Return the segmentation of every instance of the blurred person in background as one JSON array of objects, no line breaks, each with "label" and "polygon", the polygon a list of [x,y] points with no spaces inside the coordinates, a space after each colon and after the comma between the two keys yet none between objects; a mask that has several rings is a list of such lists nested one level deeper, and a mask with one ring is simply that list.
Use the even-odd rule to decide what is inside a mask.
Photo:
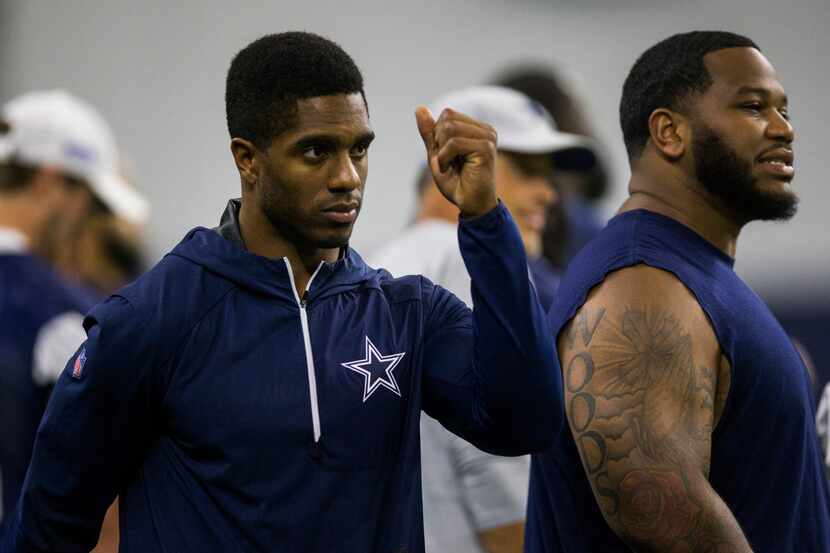
[{"label": "blurred person in background", "polygon": [[147,203],[120,178],[117,172],[116,146],[109,127],[93,107],[63,91],[39,91],[22,95],[5,104],[0,112],[0,421],[0,482],[2,486],[2,527],[6,527],[8,514],[16,503],[29,462],[36,431],[52,387],[69,358],[86,337],[80,322],[95,298],[59,275],[58,262],[66,250],[74,251],[77,239],[90,218],[112,213],[133,223],[143,222],[147,213]]},{"label": "blurred person in background", "polygon": [[[481,553],[521,552],[522,548],[529,470],[529,457],[501,457],[487,454],[445,429],[430,416],[421,415],[421,448],[426,552]],[[552,126],[549,115],[535,102],[521,93],[503,87],[479,86],[453,92],[435,101],[430,107],[435,114],[448,107],[492,124],[498,133],[495,185],[497,194],[517,222],[528,258],[530,273],[543,308],[547,311],[553,301],[559,275],[541,255],[543,228],[551,206],[558,202],[558,193],[553,179],[556,156],[587,147],[582,137],[559,132]],[[457,233],[459,211],[438,189],[428,168],[424,166],[417,178],[418,211],[415,224],[387,244],[369,259],[372,266],[386,269],[394,275],[421,274],[450,291],[467,304],[472,305],[470,279],[458,246]]]},{"label": "blurred person in background", "polygon": [[767,306],[734,272],[737,242],[744,225],[756,220],[787,220],[795,214],[798,198],[792,186],[794,130],[790,122],[788,98],[770,62],[751,39],[727,32],[698,31],[671,36],[646,50],[633,65],[623,86],[619,117],[632,171],[628,198],[606,228],[570,262],[549,317],[565,386],[566,413],[569,423],[550,450],[532,459],[526,540],[528,553],[603,551],[830,552],[830,494],[816,434],[811,383],[800,354]]},{"label": "blurred person in background", "polygon": [[[145,269],[142,237],[146,221],[117,215],[94,199],[99,204],[84,221],[74,246],[67,244],[56,264],[59,270],[70,279],[80,284],[91,293],[101,299],[105,298],[141,275]],[[105,514],[98,543],[91,553],[114,553],[118,551],[119,534],[118,529],[118,503],[117,498]],[[122,152],[121,173],[125,181],[133,187],[135,180],[131,165],[127,166]]]},{"label": "blurred person in background", "polygon": [[[825,473],[830,480],[830,383],[827,383],[821,388],[817,403],[816,414],[816,427],[824,458],[824,467]],[[801,356],[804,362],[811,379],[813,392],[817,392],[819,387],[815,363],[811,355],[802,342],[794,339],[793,341]]]},{"label": "blurred person in background", "polygon": [[334,42],[311,33],[290,32],[260,37],[234,56],[226,78],[226,111],[231,150],[243,196],[229,202],[217,229],[195,228],[148,273],[95,307],[84,320],[88,336],[58,380],[38,434],[27,478],[8,532],[7,551],[86,551],[94,544],[106,506],[119,494],[121,552],[260,551],[390,553],[423,553],[419,420],[422,409],[465,438],[490,452],[517,456],[546,448],[564,417],[547,406],[562,396],[547,325],[528,276],[527,261],[519,231],[495,192],[496,133],[490,125],[449,109],[436,119],[423,107],[416,110],[416,123],[436,185],[460,209],[459,243],[474,284],[472,311],[455,296],[421,276],[397,278],[371,268],[347,245],[362,204],[372,132],[361,72],[348,54]]},{"label": "blurred person in background", "polygon": [[[73,241],[66,241],[56,257],[55,264],[58,270],[68,278],[82,286],[95,296],[105,298],[143,273],[145,269],[145,257],[142,241],[146,221],[128,217],[115,213],[98,199],[93,198],[93,207],[81,223]],[[135,186],[135,170],[122,151],[120,165],[122,178],[131,186]]]},{"label": "blurred person in background", "polygon": [[[53,265],[61,275],[80,287],[97,303],[142,274],[144,267],[141,237],[147,217],[126,216],[117,214],[94,196],[86,216],[80,220],[75,231],[61,241],[60,247],[56,249]],[[118,503],[117,498],[105,514],[98,543],[91,553],[115,553],[118,549]],[[134,178],[126,170],[122,152],[121,175],[127,184],[134,187]],[[74,353],[75,347],[68,354]]]},{"label": "blurred person in background", "polygon": [[108,214],[89,217],[78,239],[77,249],[67,265],[61,268],[68,272],[72,279],[80,283],[96,294],[105,297],[136,278],[144,272],[145,265],[142,241],[142,226],[123,218]]},{"label": "blurred person in background", "polygon": [[556,179],[562,198],[551,206],[543,236],[543,254],[555,268],[563,270],[571,258],[601,230],[606,220],[596,204],[608,193],[610,178],[607,165],[595,132],[586,113],[583,101],[574,91],[564,76],[546,65],[530,63],[518,63],[501,72],[494,80],[495,84],[519,91],[539,102],[551,115],[559,131],[591,138],[591,149],[574,150],[560,154],[556,169]]}]

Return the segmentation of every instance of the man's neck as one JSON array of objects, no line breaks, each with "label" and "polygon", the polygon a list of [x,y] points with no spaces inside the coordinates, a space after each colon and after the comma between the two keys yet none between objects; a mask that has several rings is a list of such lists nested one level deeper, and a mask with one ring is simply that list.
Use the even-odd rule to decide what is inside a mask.
[{"label": "man's neck", "polygon": [[619,213],[639,209],[645,209],[671,218],[690,228],[716,247],[731,257],[735,258],[737,240],[743,224],[737,221],[716,204],[699,183],[686,179],[680,175],[663,175],[659,177],[655,175],[635,170],[629,183],[629,197],[621,206]]},{"label": "man's neck", "polygon": [[243,201],[239,214],[239,227],[246,249],[251,253],[272,259],[285,258],[289,261],[296,290],[299,297],[303,295],[313,274],[323,261],[329,262],[336,261],[340,253],[340,248],[303,248],[288,240],[278,232],[263,213],[249,202]]}]

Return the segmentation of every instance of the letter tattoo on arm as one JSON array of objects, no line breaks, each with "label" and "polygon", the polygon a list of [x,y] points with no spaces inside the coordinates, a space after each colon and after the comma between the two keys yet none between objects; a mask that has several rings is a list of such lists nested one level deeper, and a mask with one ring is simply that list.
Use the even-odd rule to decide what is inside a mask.
[{"label": "letter tattoo on arm", "polygon": [[612,529],[636,551],[699,551],[723,553],[752,551],[732,514],[708,483],[712,433],[716,419],[717,370],[694,359],[693,337],[670,311],[652,306],[626,306],[618,310],[585,304],[564,328],[559,340],[559,352],[565,386],[566,411],[574,440],[599,507]]}]

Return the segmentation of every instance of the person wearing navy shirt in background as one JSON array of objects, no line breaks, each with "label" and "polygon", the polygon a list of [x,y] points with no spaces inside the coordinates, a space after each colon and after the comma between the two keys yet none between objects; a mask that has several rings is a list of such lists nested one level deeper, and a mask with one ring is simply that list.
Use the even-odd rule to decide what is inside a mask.
[{"label": "person wearing navy shirt in background", "polygon": [[792,188],[794,135],[786,95],[772,66],[751,39],[724,32],[693,32],[672,36],[649,49],[637,60],[625,83],[620,106],[621,122],[632,169],[628,198],[615,218],[569,265],[550,316],[563,377],[568,422],[553,448],[532,460],[527,539],[528,552],[750,552],[830,552],[830,517],[828,495],[813,418],[810,383],[800,355],[767,307],[733,271],[737,238],[743,226],[753,220],[785,220],[795,213],[797,198]]},{"label": "person wearing navy shirt in background", "polygon": [[89,551],[106,507],[119,493],[121,552],[178,551],[423,552],[418,420],[422,409],[471,442],[493,453],[516,455],[547,448],[564,418],[549,406],[562,400],[549,328],[527,275],[527,262],[517,228],[495,196],[493,178],[497,136],[490,125],[445,109],[436,120],[425,107],[415,113],[436,184],[460,210],[459,243],[473,281],[473,309],[421,276],[394,278],[367,266],[347,243],[362,203],[372,133],[361,74],[350,57],[335,43],[313,34],[292,32],[261,37],[236,55],[227,76],[226,103],[232,153],[241,178],[242,201],[231,201],[218,229],[196,228],[150,272],[94,308],[84,322],[89,337],[61,374],[37,437],[32,463],[12,522],[7,551]]},{"label": "person wearing navy shirt in background", "polygon": [[62,90],[29,92],[6,103],[0,111],[0,422],[0,488],[3,492],[0,507],[0,536],[8,524],[9,516],[17,501],[28,465],[37,428],[53,385],[69,357],[85,339],[82,323],[83,313],[95,303],[93,296],[70,284],[56,271],[59,256],[67,249],[73,249],[79,232],[89,217],[99,214],[115,215],[136,223],[143,221],[148,209],[146,202],[117,175],[117,149],[109,127],[93,107]]}]

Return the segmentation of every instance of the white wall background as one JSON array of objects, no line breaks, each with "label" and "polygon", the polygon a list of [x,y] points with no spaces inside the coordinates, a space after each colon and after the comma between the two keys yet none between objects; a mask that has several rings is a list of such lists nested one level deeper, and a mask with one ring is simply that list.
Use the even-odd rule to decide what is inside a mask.
[{"label": "white wall background", "polygon": [[614,192],[604,205],[609,215],[624,197],[628,171],[616,116],[621,84],[634,59],[648,46],[675,32],[704,28],[731,30],[753,37],[776,67],[789,95],[796,132],[797,185],[803,202],[797,218],[788,224],[754,224],[746,229],[739,245],[737,268],[742,275],[766,295],[781,298],[830,298],[830,183],[827,179],[830,75],[830,3],[826,0],[683,0],[473,0],[402,2],[375,0],[352,2],[340,0],[249,2],[187,1],[19,0],[0,5],[0,96],[4,100],[32,88],[65,87],[95,103],[111,122],[121,142],[136,162],[140,186],[155,205],[147,244],[155,260],[194,225],[214,226],[227,198],[238,194],[238,180],[228,149],[223,102],[225,73],[233,54],[261,34],[290,30],[310,30],[337,40],[355,59],[364,73],[373,126],[378,137],[372,148],[366,203],[352,245],[367,252],[407,223],[414,205],[411,182],[422,153],[412,114],[413,108],[450,89],[483,81],[507,63],[528,58],[550,62],[577,73],[599,134],[609,150],[614,171]]}]

